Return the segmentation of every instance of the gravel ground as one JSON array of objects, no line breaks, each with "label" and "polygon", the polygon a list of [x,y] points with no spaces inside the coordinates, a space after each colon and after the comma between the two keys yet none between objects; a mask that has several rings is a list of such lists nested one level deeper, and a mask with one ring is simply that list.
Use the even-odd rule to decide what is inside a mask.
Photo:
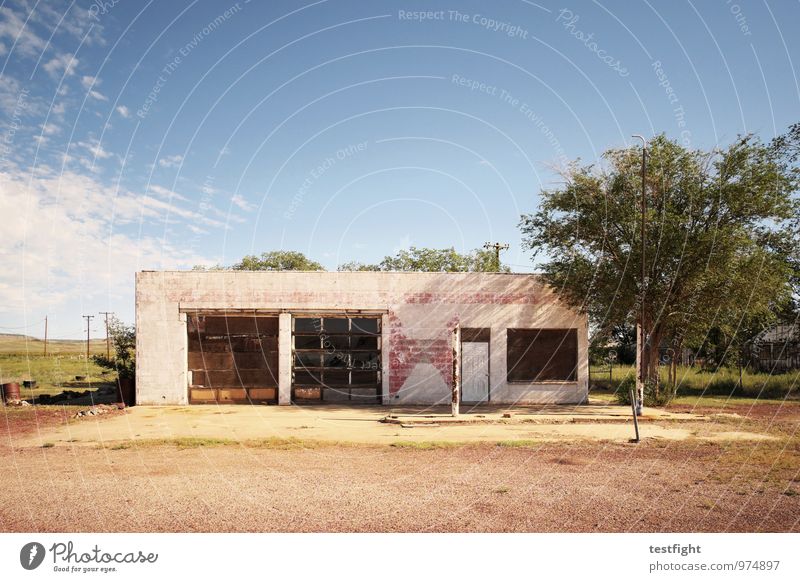
[{"label": "gravel ground", "polygon": [[[490,444],[424,449],[419,443],[405,447],[320,445],[309,441],[288,449],[265,446],[210,445],[182,448],[173,443],[142,446],[122,443],[104,448],[83,442],[65,443],[50,447],[16,446],[18,436],[49,430],[68,421],[76,411],[63,407],[6,410],[0,429],[0,531],[90,532],[95,531],[174,532],[212,531],[413,532],[593,532],[800,531],[800,405],[761,405],[725,410],[736,415],[713,420],[733,430],[755,430],[772,434],[776,440],[715,442],[649,440],[638,445],[597,441],[564,441],[513,447]],[[687,423],[695,431],[707,430],[707,423]]]},{"label": "gravel ground", "polygon": [[795,464],[785,474],[768,478],[762,467],[754,473],[733,466],[733,477],[719,469],[730,465],[724,446],[710,443],[691,445],[581,443],[572,445],[548,444],[526,449],[485,445],[427,450],[386,447],[328,447],[294,450],[252,449],[227,446],[182,449],[172,446],[114,450],[83,446],[0,450],[0,531],[179,531],[379,532],[388,531],[476,532],[709,531],[800,531],[800,501]]}]

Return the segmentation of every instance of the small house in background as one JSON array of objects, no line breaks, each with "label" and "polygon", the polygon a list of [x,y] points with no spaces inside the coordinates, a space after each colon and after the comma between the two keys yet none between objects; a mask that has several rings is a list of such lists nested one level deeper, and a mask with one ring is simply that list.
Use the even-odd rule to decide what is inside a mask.
[{"label": "small house in background", "polygon": [[588,395],[588,317],[563,304],[536,275],[499,273],[301,272],[191,271],[172,272],[144,271],[136,276],[137,375],[135,380],[138,404],[250,403],[401,404],[429,405],[450,403],[454,373],[460,373],[462,403],[583,403]]},{"label": "small house in background", "polygon": [[792,370],[800,369],[800,326],[796,324],[778,324],[764,331],[753,340],[749,352],[749,365],[758,371],[770,373],[780,373]]}]

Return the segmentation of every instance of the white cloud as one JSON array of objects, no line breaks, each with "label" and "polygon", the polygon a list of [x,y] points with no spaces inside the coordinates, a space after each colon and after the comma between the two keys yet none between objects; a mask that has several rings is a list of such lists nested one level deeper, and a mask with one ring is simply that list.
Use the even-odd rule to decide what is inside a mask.
[{"label": "white cloud", "polygon": [[121,105],[116,107],[116,110],[123,118],[127,118],[126,119],[130,117],[130,113],[129,109],[125,106]]},{"label": "white cloud", "polygon": [[253,210],[257,207],[255,205],[248,202],[245,198],[238,194],[234,194],[231,198],[231,202],[235,205],[244,211],[248,212]]},{"label": "white cloud", "polygon": [[73,54],[69,53],[63,53],[54,57],[43,65],[43,69],[54,78],[59,78],[62,74],[65,76],[72,76],[76,67],[79,63],[79,59],[75,58]]},{"label": "white cloud", "polygon": [[94,140],[90,140],[88,143],[83,141],[77,142],[77,145],[89,151],[95,158],[100,159],[106,159],[112,156],[112,154],[104,149],[98,141]]},{"label": "white cloud", "polygon": [[87,92],[89,96],[95,99],[102,101],[106,101],[109,99],[95,88],[101,84],[101,80],[96,77],[88,75],[81,76],[81,83],[83,87]]},{"label": "white cloud", "polygon": [[155,208],[136,195],[105,186],[93,178],[69,172],[60,175],[40,172],[33,175],[7,172],[0,174],[0,186],[4,194],[0,199],[0,216],[15,216],[4,227],[0,258],[4,267],[0,272],[0,311],[11,314],[27,310],[55,308],[68,302],[82,301],[97,294],[119,294],[131,297],[135,270],[183,268],[209,260],[165,242],[162,238],[138,234],[141,229],[125,227],[131,222],[161,220],[168,205]]},{"label": "white cloud", "polygon": [[176,155],[164,157],[158,160],[158,165],[163,168],[177,167],[181,164],[184,159],[182,155]]},{"label": "white cloud", "polygon": [[0,111],[6,116],[11,119],[20,117],[37,115],[42,112],[41,101],[30,93],[30,88],[4,72],[0,84]]},{"label": "white cloud", "polygon": [[23,14],[19,14],[7,6],[4,6],[0,8],[0,39],[4,39],[8,42],[9,46],[13,45],[15,51],[18,51],[22,56],[31,57],[37,57],[45,47],[46,43],[44,39],[33,31],[31,26],[27,24]]},{"label": "white cloud", "polygon": [[171,200],[175,199],[186,202],[190,200],[182,195],[172,190],[162,186],[154,184],[149,185],[149,191],[164,199]]},{"label": "white cloud", "polygon": [[42,126],[42,133],[45,135],[52,135],[57,134],[61,132],[61,128],[50,121]]}]

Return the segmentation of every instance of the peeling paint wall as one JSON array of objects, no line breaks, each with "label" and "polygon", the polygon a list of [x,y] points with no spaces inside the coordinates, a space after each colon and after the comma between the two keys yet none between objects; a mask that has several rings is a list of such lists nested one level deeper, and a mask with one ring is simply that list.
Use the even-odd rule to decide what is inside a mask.
[{"label": "peeling paint wall", "polygon": [[[453,360],[450,333],[454,326],[490,329],[490,401],[500,403],[583,402],[588,394],[588,329],[586,316],[564,306],[534,275],[485,273],[272,272],[244,272],[240,271],[190,272],[139,272],[136,279],[137,365],[137,401],[142,404],[187,404],[187,381],[186,310],[254,309],[285,314],[320,314],[361,310],[383,315],[383,402],[387,404],[449,404]],[[571,328],[578,328],[578,373],[576,382],[525,384],[506,382],[506,328]],[[290,343],[284,324],[281,328],[280,370],[282,403],[287,401],[291,371],[283,369],[291,364]]]}]

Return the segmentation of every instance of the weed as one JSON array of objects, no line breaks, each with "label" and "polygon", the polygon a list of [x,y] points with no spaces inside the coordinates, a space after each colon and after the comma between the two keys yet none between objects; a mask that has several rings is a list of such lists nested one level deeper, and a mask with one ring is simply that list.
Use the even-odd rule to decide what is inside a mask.
[{"label": "weed", "polygon": [[506,440],[497,442],[496,445],[500,447],[515,448],[528,448],[539,447],[542,443],[538,441],[529,439],[521,439],[519,440]]},{"label": "weed", "polygon": [[442,441],[398,441],[391,444],[392,447],[420,450],[431,450],[460,447],[464,445],[465,443]]}]

